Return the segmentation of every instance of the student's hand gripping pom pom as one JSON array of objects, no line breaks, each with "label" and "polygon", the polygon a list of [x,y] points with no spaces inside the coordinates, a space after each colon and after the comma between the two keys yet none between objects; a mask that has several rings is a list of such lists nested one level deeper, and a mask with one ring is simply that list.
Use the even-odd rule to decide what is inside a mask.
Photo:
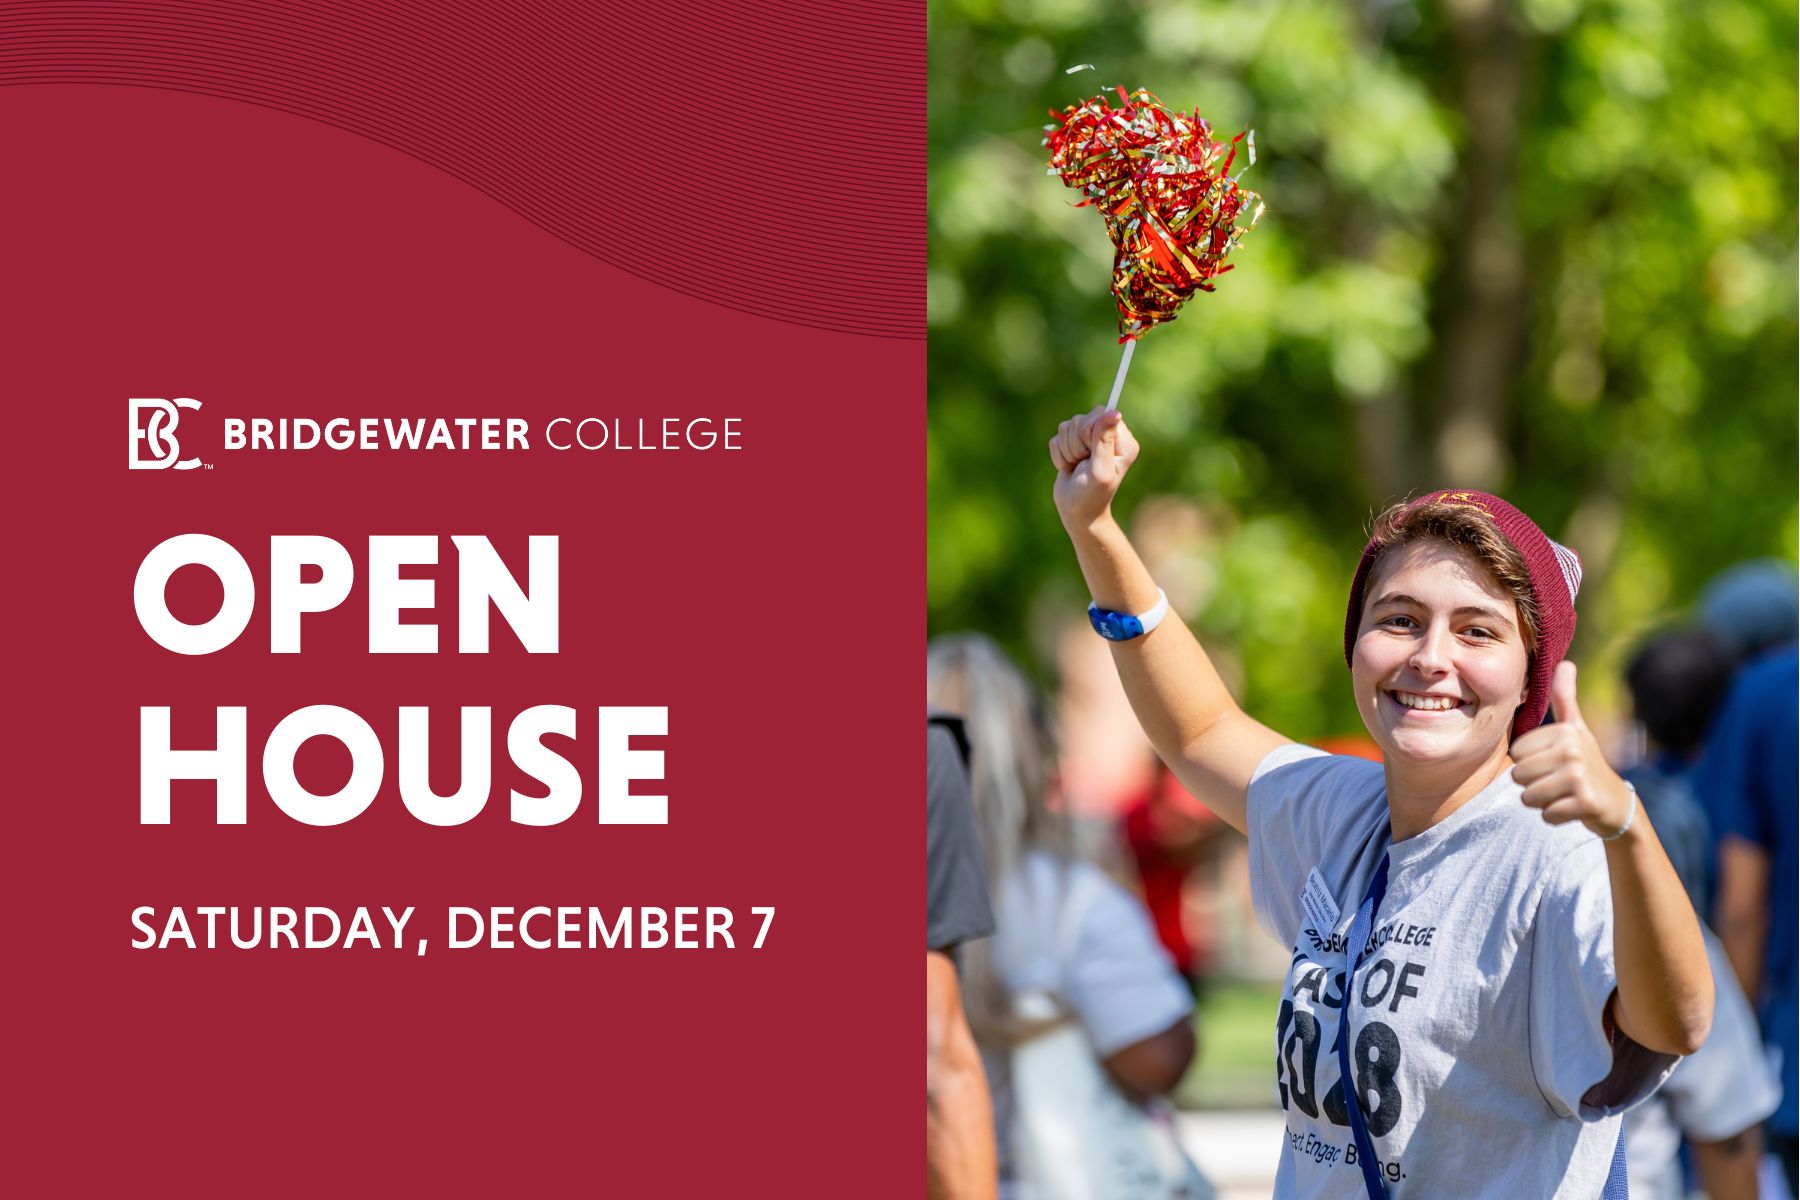
[{"label": "student's hand gripping pom pom", "polygon": [[1054,489],[1055,502],[1066,527],[1085,527],[1107,515],[1113,498],[1140,450],[1137,442],[1119,413],[1098,408],[1063,421],[1049,444],[1050,457],[1058,473]]},{"label": "student's hand gripping pom pom", "polygon": [[1550,704],[1556,723],[1537,727],[1515,740],[1512,749],[1514,781],[1523,787],[1522,802],[1541,811],[1545,821],[1555,825],[1578,819],[1602,838],[1618,834],[1632,811],[1633,799],[1629,788],[1607,763],[1599,745],[1582,718],[1576,696],[1576,667],[1566,659],[1556,669],[1550,691]]}]

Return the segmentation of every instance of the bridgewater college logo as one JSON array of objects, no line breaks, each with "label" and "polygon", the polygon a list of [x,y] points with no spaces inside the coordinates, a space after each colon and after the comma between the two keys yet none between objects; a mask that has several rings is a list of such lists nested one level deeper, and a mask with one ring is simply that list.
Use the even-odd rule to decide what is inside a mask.
[{"label": "bridgewater college logo", "polygon": [[132,469],[193,469],[203,465],[197,458],[180,459],[178,442],[175,432],[182,410],[199,410],[201,402],[188,398],[131,398],[130,402],[130,432],[128,465]]}]

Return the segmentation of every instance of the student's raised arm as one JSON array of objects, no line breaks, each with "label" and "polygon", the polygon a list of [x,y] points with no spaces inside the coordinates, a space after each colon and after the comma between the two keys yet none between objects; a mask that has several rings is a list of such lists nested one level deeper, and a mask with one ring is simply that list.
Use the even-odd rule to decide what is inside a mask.
[{"label": "student's raised arm", "polygon": [[[1114,662],[1135,714],[1159,755],[1194,796],[1237,830],[1246,830],[1246,795],[1252,771],[1271,750],[1289,741],[1241,712],[1198,642],[1180,619],[1171,619],[1133,640],[1111,643]],[[1097,409],[1064,421],[1048,446],[1057,474],[1053,497],[1097,607],[1135,615],[1150,612],[1159,603],[1159,590],[1112,513],[1112,500],[1140,449],[1119,413]]]}]

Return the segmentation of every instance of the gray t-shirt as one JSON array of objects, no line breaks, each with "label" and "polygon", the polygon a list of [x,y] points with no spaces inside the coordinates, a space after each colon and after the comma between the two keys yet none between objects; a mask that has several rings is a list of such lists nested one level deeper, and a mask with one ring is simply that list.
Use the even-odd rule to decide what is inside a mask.
[{"label": "gray t-shirt", "polygon": [[1251,891],[1262,927],[1294,949],[1277,1023],[1277,1085],[1288,1123],[1274,1195],[1279,1200],[1365,1197],[1335,1056],[1348,928],[1384,853],[1390,860],[1388,888],[1355,978],[1349,1034],[1369,1130],[1390,1197],[1501,1200],[1534,1197],[1594,1200],[1607,1177],[1623,1110],[1649,1094],[1677,1060],[1648,1051],[1620,1035],[1609,1045],[1601,1016],[1616,984],[1612,954],[1610,889],[1602,842],[1578,823],[1552,827],[1522,801],[1509,771],[1436,826],[1391,846],[1383,769],[1374,763],[1289,744],[1270,753],[1258,767],[1247,795]]},{"label": "gray t-shirt", "polygon": [[942,712],[928,711],[927,834],[927,949],[953,953],[958,944],[992,934],[994,927],[965,760],[968,751],[960,718]]}]

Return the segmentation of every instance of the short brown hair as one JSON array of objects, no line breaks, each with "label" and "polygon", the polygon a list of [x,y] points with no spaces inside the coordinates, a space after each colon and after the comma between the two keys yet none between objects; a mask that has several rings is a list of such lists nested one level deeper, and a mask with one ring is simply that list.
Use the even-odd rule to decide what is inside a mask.
[{"label": "short brown hair", "polygon": [[1454,494],[1420,503],[1403,502],[1389,507],[1375,518],[1370,535],[1373,554],[1368,574],[1372,577],[1387,553],[1420,541],[1439,541],[1470,552],[1514,600],[1528,653],[1536,651],[1540,630],[1538,608],[1525,559],[1502,532],[1491,514],[1475,504],[1458,502]]}]

